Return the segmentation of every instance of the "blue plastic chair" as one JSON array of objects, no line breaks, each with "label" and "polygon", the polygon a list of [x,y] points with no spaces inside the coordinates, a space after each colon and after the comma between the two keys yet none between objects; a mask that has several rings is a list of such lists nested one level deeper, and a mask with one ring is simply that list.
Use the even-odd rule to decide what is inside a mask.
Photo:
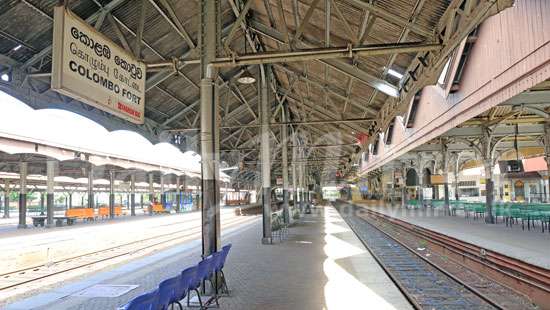
[{"label": "blue plastic chair", "polygon": [[[216,299],[218,296],[218,281],[217,272],[221,270],[221,268],[223,261],[223,251],[219,251],[212,254],[211,270],[211,274],[209,276],[210,281],[212,285],[215,289],[215,293]],[[214,283],[212,283],[212,278],[214,278]]]},{"label": "blue plastic chair", "polygon": [[180,310],[184,309],[179,302],[180,298],[179,299],[181,280],[181,275],[171,278],[165,280],[160,283],[158,288],[159,292],[158,309],[161,310],[165,310],[169,309],[170,305],[177,304]]},{"label": "blue plastic chair", "polygon": [[221,273],[222,285],[222,290],[225,294],[229,295],[229,289],[227,283],[226,277],[223,271],[224,266],[230,250],[232,246],[232,244],[228,244],[223,247],[222,248],[221,253],[222,253],[220,261],[217,267],[216,271]]},{"label": "blue plastic chair", "polygon": [[[217,292],[214,284],[212,278],[215,273],[215,267],[216,261],[219,256],[218,252],[217,252],[210,255],[201,261],[198,265],[198,270],[197,274],[200,279],[200,281],[204,283],[204,282],[209,281],[212,289],[215,293],[214,298],[217,306],[219,306]],[[204,292],[204,285],[203,290]]]},{"label": "blue plastic chair", "polygon": [[222,271],[223,268],[228,255],[230,250],[232,246],[232,244],[228,244],[223,247],[222,248],[222,260],[220,268],[218,271]]},{"label": "blue plastic chair", "polygon": [[179,293],[178,295],[180,300],[184,299],[187,296],[190,289],[191,283],[194,279],[196,275],[197,270],[197,266],[187,268],[181,272],[180,276],[180,280]]},{"label": "blue plastic chair", "polygon": [[187,292],[187,306],[190,307],[190,292],[195,290],[200,306],[201,310],[202,309],[204,308],[202,300],[200,294],[199,289],[201,285],[202,280],[202,276],[200,272],[199,267],[201,266],[202,260],[198,265],[187,269],[182,272],[187,272],[189,275],[189,279]]},{"label": "blue plastic chair", "polygon": [[118,309],[131,310],[157,310],[158,308],[159,292],[157,288],[156,290],[140,295],[134,298],[129,302],[125,305]]}]

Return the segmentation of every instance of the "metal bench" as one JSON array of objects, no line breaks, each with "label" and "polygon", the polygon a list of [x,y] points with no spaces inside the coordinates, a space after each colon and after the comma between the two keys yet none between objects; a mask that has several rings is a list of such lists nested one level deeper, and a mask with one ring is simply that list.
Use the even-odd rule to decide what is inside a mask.
[{"label": "metal bench", "polygon": [[56,223],[56,227],[61,227],[63,226],[63,222],[66,222],[68,226],[72,226],[76,221],[77,217],[57,216],[59,217],[54,217],[55,223]]},{"label": "metal bench", "polygon": [[[72,216],[66,217],[68,216],[59,216],[53,217],[54,221],[55,219],[56,227],[60,227],[63,226],[63,222],[66,222],[68,226],[69,226],[73,225],[76,221],[77,217]],[[32,217],[33,222],[33,226],[37,227],[39,226],[44,227],[47,219],[47,216],[34,216],[36,217]]]},{"label": "metal bench", "polygon": [[33,226],[37,227],[39,226],[43,227],[45,226],[45,222],[47,218],[46,216],[34,216],[36,217],[32,217],[33,222]]}]

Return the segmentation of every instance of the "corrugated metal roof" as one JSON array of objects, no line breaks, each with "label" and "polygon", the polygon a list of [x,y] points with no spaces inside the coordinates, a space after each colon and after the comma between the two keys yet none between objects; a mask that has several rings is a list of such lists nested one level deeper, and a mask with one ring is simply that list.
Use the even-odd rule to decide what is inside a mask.
[{"label": "corrugated metal roof", "polygon": [[[272,66],[282,95],[288,91],[290,109],[295,120],[363,117],[374,114],[388,97],[359,79],[353,78],[318,61],[308,62],[299,62],[285,65],[292,73],[278,66]],[[379,17],[375,19],[362,42],[356,42],[365,22],[366,11],[351,0],[332,1],[330,38],[332,46],[344,46],[351,42],[358,44],[370,44],[423,41],[427,39],[421,32],[431,32],[449,5],[450,0],[379,0],[369,1],[376,10],[381,10],[423,31],[410,31],[396,22]],[[0,0],[0,30],[27,43],[29,47],[12,52],[17,43],[0,34],[0,53],[9,57],[20,63],[24,63],[45,48],[51,45],[53,8],[57,0]],[[199,66],[190,65],[183,68],[182,75],[172,75],[147,92],[145,116],[158,124],[162,124],[183,109],[193,104],[199,96]],[[151,1],[162,7],[160,0],[146,1],[145,30],[142,39],[153,48],[142,47],[144,60],[152,62],[179,57],[189,49],[186,42],[154,7]],[[278,2],[282,3],[286,27],[292,35],[303,20],[313,0],[253,0],[246,22],[253,20],[279,32],[283,32],[283,19],[279,15]],[[226,86],[220,90],[221,113],[222,117],[228,114],[225,110],[242,112],[236,114],[236,118],[226,121],[232,124],[243,124],[255,122],[241,95],[257,116],[256,85],[243,86],[230,81],[232,92]],[[397,87],[399,79],[385,74],[388,66],[402,73],[416,56],[412,52],[394,57],[389,55],[342,60],[344,62]],[[135,36],[129,32],[136,32],[140,13],[140,1],[126,0],[112,10],[111,14],[118,22],[114,25],[107,19],[99,30],[121,45],[114,26],[119,27],[131,47],[135,47]],[[196,45],[199,26],[199,1],[168,0],[179,20]],[[310,20],[304,29],[302,38],[321,48],[325,45],[325,1],[320,1]],[[343,125],[312,125],[307,127],[312,140],[325,133],[338,132],[342,143],[355,142],[354,131],[366,131],[368,124]],[[71,0],[70,5],[75,14],[85,19],[99,11],[104,6],[114,2],[110,0]],[[242,137],[233,130],[223,130],[223,137],[229,137],[220,148],[239,147],[234,143],[254,140],[255,130],[247,129]],[[243,7],[244,0],[222,1],[222,28],[230,26],[236,20],[231,6]],[[190,111],[167,125],[171,127],[191,127],[198,112],[197,104]],[[289,48],[264,35],[258,35],[265,51],[272,51]],[[42,62],[35,62],[28,72],[50,72],[50,57],[45,57]],[[239,28],[231,45],[232,49],[240,53],[244,52],[243,32]],[[223,69],[222,75],[229,76],[236,70]],[[315,107],[326,108],[326,112],[315,111]],[[309,107],[301,107],[301,102],[309,102]],[[345,21],[340,18],[339,12],[345,17]],[[273,26],[268,14],[272,14]],[[248,158],[257,156],[253,152]],[[277,135],[279,128],[273,128]],[[299,74],[300,78],[291,83]]]}]

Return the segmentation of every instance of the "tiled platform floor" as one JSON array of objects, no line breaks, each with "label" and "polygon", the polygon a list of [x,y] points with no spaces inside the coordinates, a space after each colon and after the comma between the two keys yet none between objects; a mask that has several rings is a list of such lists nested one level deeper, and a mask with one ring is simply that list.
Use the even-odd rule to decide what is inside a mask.
[{"label": "tiled platform floor", "polygon": [[[277,242],[272,245],[260,245],[261,221],[226,232],[223,238],[223,243],[233,242],[233,247],[226,266],[226,274],[233,295],[220,299],[222,309],[411,309],[410,305],[334,209],[330,207],[314,208],[313,214],[304,216],[299,224],[291,228],[289,238],[281,243]],[[183,246],[177,247],[99,274],[93,277],[71,283],[40,295],[9,305],[7,309],[113,309],[139,293],[152,289],[162,280],[197,262],[200,256],[200,244],[198,240]],[[140,286],[119,298],[92,298],[76,297],[71,295],[96,283],[113,284],[132,284]]]},{"label": "tiled platform floor", "polygon": [[508,228],[504,223],[492,224],[486,224],[482,218],[475,219],[471,217],[465,218],[463,213],[458,213],[457,216],[445,216],[442,210],[424,209],[415,210],[398,207],[394,207],[380,203],[355,203],[358,205],[374,210],[428,229],[448,235],[456,238],[530,263],[539,266],[550,269],[550,232],[541,233],[540,225],[528,231],[526,226],[522,231],[521,223]]}]

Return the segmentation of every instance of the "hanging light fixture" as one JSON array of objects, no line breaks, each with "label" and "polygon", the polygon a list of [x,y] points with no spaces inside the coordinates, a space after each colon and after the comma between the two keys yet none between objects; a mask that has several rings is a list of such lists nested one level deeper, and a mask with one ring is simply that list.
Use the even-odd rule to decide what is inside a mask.
[{"label": "hanging light fixture", "polygon": [[[241,83],[242,84],[251,84],[256,82],[256,78],[249,72],[247,68],[245,68],[243,73],[238,77],[237,82]],[[246,42],[246,38],[245,36],[243,41],[244,43],[244,54],[248,53],[247,52]]]},{"label": "hanging light fixture", "polygon": [[246,69],[244,69],[244,73],[240,75],[237,81],[242,84],[251,84],[256,82],[256,78]]}]

